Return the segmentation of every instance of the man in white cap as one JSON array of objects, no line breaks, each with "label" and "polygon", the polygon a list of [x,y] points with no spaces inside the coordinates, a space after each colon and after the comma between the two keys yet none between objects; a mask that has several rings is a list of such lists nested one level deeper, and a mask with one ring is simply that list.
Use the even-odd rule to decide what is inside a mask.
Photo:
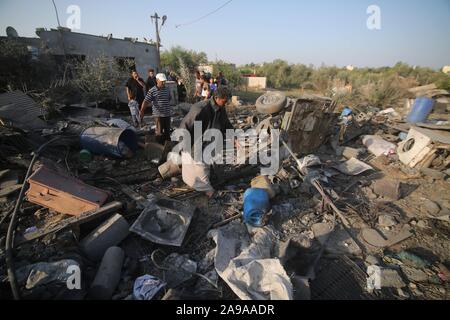
[{"label": "man in white cap", "polygon": [[171,115],[172,111],[170,105],[170,94],[169,90],[165,85],[167,79],[164,73],[159,73],[156,77],[157,85],[149,90],[142,104],[140,112],[142,119],[144,116],[146,108],[151,105],[152,107],[154,117],[155,115],[156,129],[156,136],[158,137],[159,143],[164,144],[165,142],[170,140],[171,120]]}]

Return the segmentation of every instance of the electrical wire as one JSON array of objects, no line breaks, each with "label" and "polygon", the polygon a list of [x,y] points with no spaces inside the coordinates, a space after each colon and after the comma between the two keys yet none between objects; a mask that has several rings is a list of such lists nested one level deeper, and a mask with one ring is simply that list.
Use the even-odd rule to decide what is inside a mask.
[{"label": "electrical wire", "polygon": [[9,280],[14,299],[16,300],[20,300],[20,294],[16,277],[15,272],[13,254],[12,254],[14,239],[14,233],[16,228],[17,216],[19,210],[22,204],[25,194],[25,190],[27,186],[27,181],[31,174],[33,166],[40,154],[46,147],[60,138],[61,137],[57,137],[45,143],[34,153],[23,182],[21,190],[13,211],[10,222],[7,232],[5,250],[5,260],[7,268],[8,280]]},{"label": "electrical wire", "polygon": [[178,28],[181,26],[187,26],[195,23],[200,21],[217,12],[232,2],[234,0],[230,0],[218,8],[211,12],[201,17],[189,22],[182,24],[176,25],[176,28]]}]

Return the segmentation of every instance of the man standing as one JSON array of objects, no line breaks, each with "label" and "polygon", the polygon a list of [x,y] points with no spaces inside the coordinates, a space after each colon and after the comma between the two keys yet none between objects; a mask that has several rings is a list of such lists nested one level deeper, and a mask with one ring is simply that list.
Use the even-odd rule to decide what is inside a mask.
[{"label": "man standing", "polygon": [[169,89],[167,88],[165,84],[167,80],[165,74],[161,73],[156,76],[157,85],[149,90],[142,104],[140,114],[141,112],[141,118],[143,118],[145,113],[145,109],[152,104],[153,114],[155,116],[156,128],[156,135],[158,138],[160,144],[164,144],[165,142],[170,140],[171,118],[170,95]]},{"label": "man standing", "polygon": [[139,75],[136,70],[132,70],[131,72],[131,76],[128,80],[126,84],[126,89],[128,100],[129,103],[132,99],[131,100],[131,95],[130,93],[132,92],[135,99],[139,104],[140,105],[143,103],[145,95],[144,94],[145,84],[143,79],[139,77]]},{"label": "man standing", "polygon": [[154,69],[149,69],[148,72],[148,78],[146,82],[146,87],[145,94],[147,94],[149,90],[156,86],[156,80],[155,73]]},{"label": "man standing", "polygon": [[[224,138],[226,135],[226,129],[234,129],[228,117],[225,107],[230,96],[230,92],[226,87],[222,86],[217,89],[211,99],[197,103],[191,107],[190,111],[183,120],[180,125],[180,129],[186,129],[191,135],[191,146],[198,137],[194,137],[194,122],[201,122],[202,126],[202,136],[208,129],[216,129],[222,132]],[[183,181],[189,186],[200,192],[205,192],[208,197],[212,197],[214,190],[209,180],[209,166],[203,162],[195,161],[190,153],[186,152],[182,152],[182,173]],[[235,146],[240,147],[236,139]]]},{"label": "man standing", "polygon": [[223,72],[219,72],[217,79],[217,85],[220,86],[226,86],[228,85],[228,81],[226,79],[223,74]]}]

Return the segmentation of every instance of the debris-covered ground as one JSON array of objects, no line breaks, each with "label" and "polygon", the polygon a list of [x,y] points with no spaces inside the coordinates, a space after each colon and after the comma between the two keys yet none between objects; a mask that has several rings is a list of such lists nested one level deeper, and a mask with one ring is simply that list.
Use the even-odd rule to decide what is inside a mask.
[{"label": "debris-covered ground", "polygon": [[[448,299],[450,214],[449,155],[450,137],[447,111],[432,114],[430,123],[413,125],[403,120],[410,110],[404,109],[345,109],[342,113],[330,105],[315,97],[292,100],[286,109],[273,116],[258,114],[254,105],[237,105],[228,107],[229,117],[235,127],[243,129],[273,127],[283,128],[289,150],[282,143],[280,169],[276,175],[257,180],[261,168],[257,165],[218,166],[213,169],[212,181],[218,192],[212,200],[184,185],[179,173],[162,178],[159,169],[170,151],[154,142],[153,118],[145,117],[147,126],[137,133],[139,144],[132,158],[120,144],[125,124],[112,119],[129,120],[127,113],[105,111],[101,109],[82,107],[61,108],[59,117],[50,121],[39,119],[38,109],[23,94],[16,92],[13,100],[18,102],[15,109],[28,107],[27,119],[22,114],[8,115],[4,108],[10,97],[3,95],[0,108],[1,127],[0,188],[1,297],[12,298],[11,273],[15,275],[16,290],[23,299],[315,299]],[[263,228],[253,228],[242,223],[244,192],[261,182],[272,197]],[[115,148],[104,151],[108,155],[94,155],[85,149],[100,148],[88,140],[87,128],[117,129]],[[76,271],[67,272],[69,266],[78,266],[81,276],[80,290],[71,290],[67,284],[77,285]],[[177,107],[172,127],[177,127],[183,117],[182,107]],[[21,189],[29,167],[30,175],[21,201]],[[7,235],[8,227],[14,237],[10,244]],[[48,141],[52,142],[38,153],[39,147]],[[285,121],[290,112],[292,122]]]}]

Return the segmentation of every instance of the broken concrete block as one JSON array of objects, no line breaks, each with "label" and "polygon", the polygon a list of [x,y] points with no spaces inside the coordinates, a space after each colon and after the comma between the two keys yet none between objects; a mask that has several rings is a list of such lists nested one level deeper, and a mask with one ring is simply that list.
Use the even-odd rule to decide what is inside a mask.
[{"label": "broken concrete block", "polygon": [[397,223],[396,219],[393,217],[389,215],[380,215],[378,219],[378,224],[382,227],[387,227],[387,228],[395,226]]},{"label": "broken concrete block", "polygon": [[106,250],[112,246],[117,245],[127,237],[129,233],[129,226],[127,222],[120,214],[117,214],[106,221],[93,231],[80,242],[80,247],[83,253],[90,259],[96,261],[100,260],[103,256]]},{"label": "broken concrete block", "polygon": [[354,158],[358,158],[363,152],[364,154],[364,149],[357,149],[349,147],[343,147],[342,151],[342,155],[346,158],[349,159]]},{"label": "broken concrete block", "polygon": [[404,274],[408,279],[409,280],[413,282],[424,282],[428,281],[428,275],[424,271],[419,269],[413,268],[406,266],[402,265],[404,266],[401,266],[402,271]]},{"label": "broken concrete block", "polygon": [[428,168],[423,168],[419,171],[426,176],[436,180],[444,180],[446,176],[447,175],[443,172],[436,170]]},{"label": "broken concrete block", "polygon": [[404,288],[406,285],[403,280],[399,274],[397,270],[392,269],[380,268],[380,278],[381,287],[384,288]]},{"label": "broken concrete block", "polygon": [[438,204],[428,199],[424,199],[422,203],[422,208],[426,213],[434,216],[440,213],[441,209]]},{"label": "broken concrete block", "polygon": [[378,180],[374,183],[373,188],[375,193],[378,195],[388,199],[395,200],[399,200],[401,197],[401,183],[398,181],[385,178],[385,179]]},{"label": "broken concrete block", "polygon": [[124,252],[121,248],[117,247],[111,247],[105,253],[100,266],[98,270],[95,278],[92,284],[90,289],[89,294],[93,299],[100,300],[111,300],[113,294],[120,280],[121,276],[121,272],[123,264],[124,258]]}]

